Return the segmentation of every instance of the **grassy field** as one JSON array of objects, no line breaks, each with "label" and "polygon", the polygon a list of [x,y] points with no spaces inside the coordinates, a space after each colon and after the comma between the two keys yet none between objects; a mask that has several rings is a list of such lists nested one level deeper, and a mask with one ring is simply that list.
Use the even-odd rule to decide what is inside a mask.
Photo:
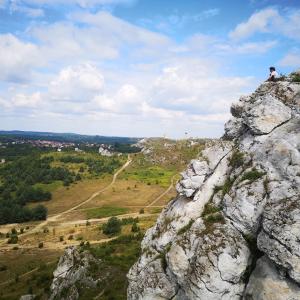
[{"label": "grassy field", "polygon": [[20,295],[26,294],[30,292],[37,293],[43,293],[48,290],[52,280],[52,274],[58,260],[62,253],[62,251],[53,250],[49,251],[49,250],[32,249],[30,250],[16,250],[4,253],[2,252],[0,256],[0,266],[4,266],[8,269],[4,271],[0,271],[0,299],[7,300],[14,300],[19,299]]},{"label": "grassy field", "polygon": [[[52,184],[49,188],[53,188],[52,193],[52,198],[50,201],[40,202],[38,203],[44,205],[47,207],[49,215],[56,214],[66,210],[82,202],[94,193],[108,185],[112,179],[112,175],[107,175],[100,179],[88,179],[77,182],[68,187],[62,186],[61,184],[57,184],[55,189]],[[30,203],[32,204],[28,204],[29,208],[38,204]]]},{"label": "grassy field", "polygon": [[[0,268],[5,266],[5,270],[0,271],[0,299],[11,300],[19,299],[19,296],[30,292],[40,295],[41,299],[45,299],[52,280],[52,275],[59,257],[62,255],[63,248],[60,249],[59,244],[70,245],[68,238],[72,234],[74,242],[88,241],[92,244],[90,250],[103,263],[100,272],[109,274],[108,278],[99,286],[94,290],[83,290],[80,299],[91,299],[104,290],[103,296],[98,299],[126,299],[126,289],[127,287],[126,274],[131,265],[135,262],[139,253],[140,242],[145,231],[155,223],[156,216],[139,218],[138,226],[142,229],[140,234],[133,236],[131,230],[131,224],[122,226],[122,232],[116,240],[98,245],[92,243],[95,240],[102,240],[108,237],[102,233],[99,224],[92,225],[72,226],[56,231],[54,235],[50,227],[47,233],[42,232],[34,236],[35,242],[43,240],[45,245],[47,245],[47,239],[52,239],[57,246],[53,249],[21,249],[10,251],[2,251],[0,257]],[[64,240],[60,241],[62,235]],[[29,244],[33,242],[28,241]]]},{"label": "grassy field", "polygon": [[[155,223],[158,214],[168,202],[176,196],[176,191],[173,186],[166,194],[165,191],[180,178],[179,174],[186,166],[190,159],[197,157],[203,146],[203,141],[191,146],[188,141],[173,141],[162,139],[149,141],[147,147],[152,148],[149,154],[138,153],[131,155],[132,162],[118,177],[114,184],[89,202],[55,220],[50,222],[38,231],[24,236],[20,235],[18,244],[14,245],[3,244],[0,248],[0,288],[2,283],[4,288],[0,289],[0,299],[17,299],[21,295],[30,291],[43,295],[40,299],[44,299],[51,282],[51,278],[55,263],[65,247],[72,245],[78,245],[83,241],[90,241],[93,254],[104,262],[99,272],[107,272],[108,278],[95,290],[82,291],[81,299],[92,299],[102,291],[103,295],[97,299],[126,299],[126,274],[139,255],[140,242],[145,231]],[[61,161],[61,157],[70,156],[101,161],[107,163],[112,158],[104,158],[95,153],[64,153],[52,152],[44,155],[53,156],[54,160],[51,164],[57,167],[63,167],[75,173],[80,173],[82,179],[65,187],[61,181],[56,181],[49,184],[34,185],[52,193],[52,200],[41,203],[47,207],[50,216],[54,216],[71,208],[83,202],[96,192],[109,185],[113,175],[109,172],[100,175],[89,171],[87,163],[65,163]],[[100,226],[104,221],[91,222],[87,220],[123,215],[133,213],[140,218],[139,225],[142,234],[132,236],[131,225],[123,225],[120,238],[97,246],[109,237],[102,233]],[[30,231],[39,222],[31,222],[26,224],[12,225],[7,225],[0,227],[0,231],[5,233],[15,227],[18,231],[22,228],[30,227],[24,231]],[[123,165],[128,158],[124,155],[118,158]],[[21,275],[32,270],[36,270],[24,277]],[[1,265],[5,265],[7,269],[1,271]],[[39,243],[43,243],[43,248],[38,248]],[[138,214],[143,209],[145,214]],[[30,207],[37,205],[31,202]],[[11,250],[17,246],[19,250]],[[5,283],[8,279],[12,282]]]}]

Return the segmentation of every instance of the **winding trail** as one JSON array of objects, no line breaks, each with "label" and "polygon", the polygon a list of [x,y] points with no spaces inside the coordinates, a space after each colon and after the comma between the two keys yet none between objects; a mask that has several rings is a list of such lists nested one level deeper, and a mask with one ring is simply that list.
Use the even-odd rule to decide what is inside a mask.
[{"label": "winding trail", "polygon": [[168,187],[166,191],[165,191],[155,199],[149,204],[146,206],[144,207],[146,208],[153,207],[153,205],[157,202],[164,196],[169,192],[171,191],[171,190],[174,186],[174,179],[177,174],[176,174],[171,178],[171,182],[169,187]]},{"label": "winding trail", "polygon": [[[60,213],[50,216],[44,221],[39,224],[30,230],[22,234],[21,237],[24,237],[30,234],[38,232],[41,229],[45,226],[50,222],[54,222],[61,217],[66,214],[73,211],[91,201],[96,197],[113,186],[118,176],[124,169],[128,167],[132,160],[128,154],[128,158],[126,162],[113,176],[112,180],[107,186],[96,192],[92,194],[89,198],[75,206],[64,211]],[[0,242],[0,245],[2,245],[8,241],[4,240]]]}]

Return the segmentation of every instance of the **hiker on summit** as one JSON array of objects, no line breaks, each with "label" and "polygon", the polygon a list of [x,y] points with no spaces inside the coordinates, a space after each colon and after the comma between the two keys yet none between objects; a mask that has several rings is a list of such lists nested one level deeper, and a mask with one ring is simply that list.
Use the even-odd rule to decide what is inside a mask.
[{"label": "hiker on summit", "polygon": [[276,71],[275,67],[270,67],[269,70],[270,70],[270,74],[268,80],[266,81],[274,81],[272,82],[276,81],[277,76],[278,78],[278,73]]}]

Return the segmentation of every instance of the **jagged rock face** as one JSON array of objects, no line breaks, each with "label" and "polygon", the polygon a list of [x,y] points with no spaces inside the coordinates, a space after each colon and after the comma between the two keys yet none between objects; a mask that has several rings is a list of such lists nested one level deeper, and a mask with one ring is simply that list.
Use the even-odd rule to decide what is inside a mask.
[{"label": "jagged rock face", "polygon": [[71,300],[75,300],[79,298],[79,292],[77,288],[78,285],[81,285],[87,288],[91,287],[92,288],[96,287],[98,281],[93,279],[89,274],[89,270],[91,263],[99,263],[88,251],[80,252],[75,246],[67,247],[63,255],[60,259],[56,269],[53,274],[54,278],[50,288],[51,292],[49,299]]},{"label": "jagged rock face", "polygon": [[[300,84],[287,81],[272,83],[264,83],[250,96],[242,97],[238,103],[233,105],[231,110],[233,117],[225,126],[225,140],[209,142],[197,160],[192,160],[177,186],[178,196],[168,204],[159,217],[155,226],[148,230],[142,242],[142,254],[129,273],[128,299],[175,299],[179,300],[197,299],[300,299],[299,289],[300,285],[300,201],[299,197],[300,185]],[[275,298],[269,297],[273,285],[278,285]],[[258,253],[265,256],[258,261],[254,269]]]}]

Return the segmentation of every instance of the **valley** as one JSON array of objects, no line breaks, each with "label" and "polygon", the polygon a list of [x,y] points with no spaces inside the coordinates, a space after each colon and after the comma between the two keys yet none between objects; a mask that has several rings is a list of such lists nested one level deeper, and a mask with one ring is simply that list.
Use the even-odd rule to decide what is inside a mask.
[{"label": "valley", "polygon": [[[105,157],[95,152],[84,151],[80,152],[70,149],[60,152],[51,150],[47,151],[34,148],[2,165],[0,174],[7,174],[8,166],[18,164],[20,160],[26,160],[34,153],[38,152],[38,160],[50,162],[46,167],[47,170],[60,169],[71,175],[73,179],[68,182],[65,178],[45,181],[42,177],[32,181],[30,186],[41,191],[51,193],[51,199],[35,201],[28,200],[25,204],[21,206],[23,210],[32,210],[41,205],[46,208],[48,214],[46,220],[33,220],[26,222],[0,225],[0,287],[1,285],[0,299],[18,299],[22,294],[31,293],[39,295],[40,299],[46,299],[52,279],[52,273],[65,248],[69,246],[88,247],[100,252],[106,268],[119,268],[120,277],[117,284],[121,286],[120,294],[115,299],[125,299],[127,283],[126,274],[129,268],[139,254],[140,241],[145,231],[155,223],[158,215],[166,204],[176,195],[175,185],[189,160],[197,156],[203,146],[204,141],[198,141],[186,140],[174,141],[163,139],[149,139],[140,144],[142,151],[138,153],[117,153],[110,157]],[[111,235],[103,233],[102,227],[114,216],[122,223],[119,232]],[[19,189],[23,188],[26,177],[20,175],[20,180],[15,183],[17,187],[11,190],[11,201],[16,202]],[[114,291],[104,286],[91,292],[98,294],[103,290],[103,294],[99,299],[108,299]],[[100,251],[107,248],[114,249],[108,256]],[[121,263],[113,261],[121,255],[125,257]],[[4,186],[8,187],[7,180],[1,177]],[[139,228],[134,232],[133,226]],[[116,258],[113,252],[117,250]],[[25,166],[23,172],[27,172]],[[130,248],[127,244],[129,239]]]}]

